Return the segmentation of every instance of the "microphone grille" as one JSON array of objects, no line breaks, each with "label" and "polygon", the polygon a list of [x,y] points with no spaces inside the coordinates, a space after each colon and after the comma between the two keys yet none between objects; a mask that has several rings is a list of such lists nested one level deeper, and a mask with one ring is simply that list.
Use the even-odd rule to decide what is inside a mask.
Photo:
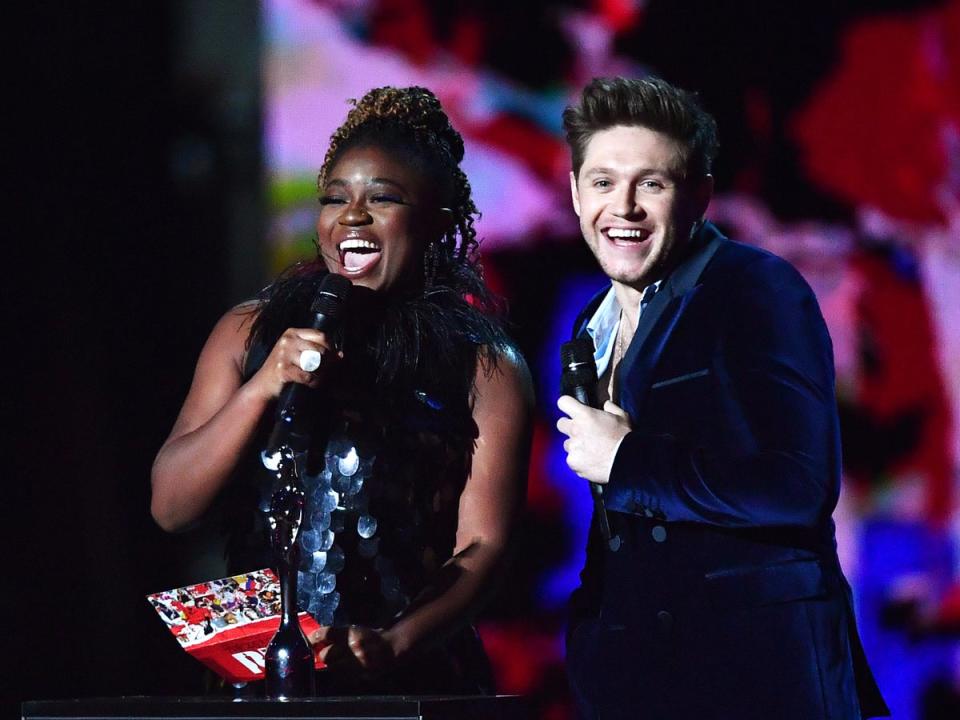
[{"label": "microphone grille", "polygon": [[574,364],[589,363],[594,364],[594,348],[593,341],[588,338],[578,338],[562,344],[560,350],[561,365],[564,369]]},{"label": "microphone grille", "polygon": [[332,318],[337,318],[341,312],[343,303],[349,293],[352,283],[346,278],[337,274],[329,273],[321,280],[320,285],[311,306],[311,313],[320,314]]}]

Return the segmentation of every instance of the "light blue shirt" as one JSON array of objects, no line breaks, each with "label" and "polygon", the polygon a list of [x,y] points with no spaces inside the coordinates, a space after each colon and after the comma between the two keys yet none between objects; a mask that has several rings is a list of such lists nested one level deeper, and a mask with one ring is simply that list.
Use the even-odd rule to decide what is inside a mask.
[{"label": "light blue shirt", "polygon": [[[615,342],[619,328],[621,315],[621,309],[617,300],[614,288],[612,286],[587,324],[585,330],[593,341],[595,349],[594,358],[597,369],[597,376],[601,377],[607,370],[612,360]],[[661,280],[652,284],[659,290]]]}]

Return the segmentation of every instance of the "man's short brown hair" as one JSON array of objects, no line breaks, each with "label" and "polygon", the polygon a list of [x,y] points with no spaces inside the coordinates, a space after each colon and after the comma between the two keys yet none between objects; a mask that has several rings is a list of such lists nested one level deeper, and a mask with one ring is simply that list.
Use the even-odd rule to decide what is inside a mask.
[{"label": "man's short brown hair", "polygon": [[613,78],[595,78],[583,89],[579,104],[568,106],[563,112],[563,122],[567,141],[571,149],[573,171],[578,175],[584,160],[588,143],[595,133],[617,126],[640,126],[662,133],[676,142],[681,152],[682,167],[677,169],[684,178],[696,178],[709,174],[718,149],[717,128],[714,118],[702,109],[695,95],[656,77],[649,77],[641,79],[617,77]]}]

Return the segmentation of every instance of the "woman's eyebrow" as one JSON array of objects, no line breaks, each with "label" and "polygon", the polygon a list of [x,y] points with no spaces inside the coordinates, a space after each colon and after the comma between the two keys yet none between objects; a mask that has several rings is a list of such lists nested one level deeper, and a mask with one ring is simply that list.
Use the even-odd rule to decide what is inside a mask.
[{"label": "woman's eyebrow", "polygon": [[387,178],[375,177],[370,180],[370,184],[383,184],[390,185],[404,191],[404,186],[400,183],[394,180]]}]

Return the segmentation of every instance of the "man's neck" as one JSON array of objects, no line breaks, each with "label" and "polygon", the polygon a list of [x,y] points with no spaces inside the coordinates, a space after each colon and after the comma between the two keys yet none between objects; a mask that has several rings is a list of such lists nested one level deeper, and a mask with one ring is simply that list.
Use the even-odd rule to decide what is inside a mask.
[{"label": "man's neck", "polygon": [[640,308],[640,302],[643,292],[643,288],[637,289],[614,280],[612,283],[617,300],[624,318],[630,328],[636,328],[638,323]]}]

